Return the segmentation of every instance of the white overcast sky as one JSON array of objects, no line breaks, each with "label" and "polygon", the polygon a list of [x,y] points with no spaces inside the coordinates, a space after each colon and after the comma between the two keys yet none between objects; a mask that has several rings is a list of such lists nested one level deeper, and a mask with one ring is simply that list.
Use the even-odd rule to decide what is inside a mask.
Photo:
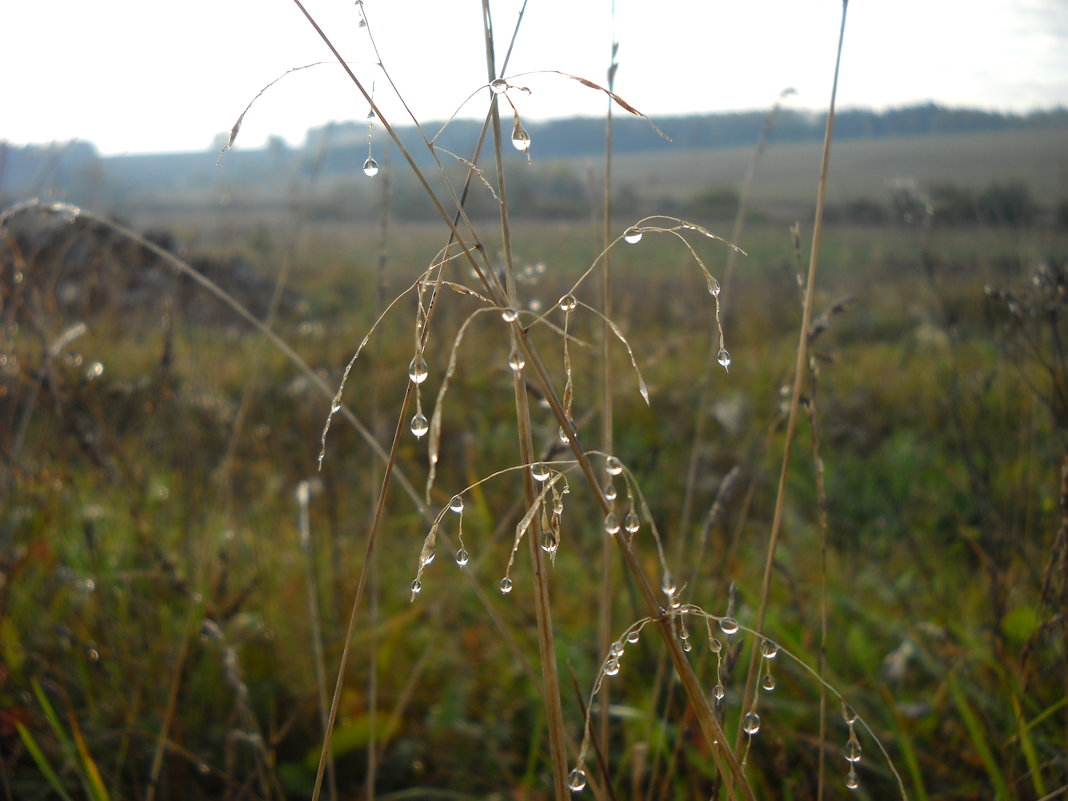
[{"label": "white overcast sky", "polygon": [[[207,149],[217,133],[227,130],[259,90],[290,68],[332,58],[291,0],[0,0],[0,138],[16,145],[78,138],[92,142],[104,154]],[[649,116],[767,108],[785,87],[796,87],[795,108],[823,109],[829,96],[841,0],[616,0],[613,26],[610,0],[530,0],[508,73],[555,69],[604,83],[613,33],[619,45],[616,92]],[[1022,111],[1068,104],[1068,0],[851,0],[847,22],[839,106],[883,108],[931,100],[948,105]],[[365,0],[364,7],[384,63],[414,113],[423,121],[444,119],[487,80],[479,0]],[[247,116],[237,146],[259,147],[271,133],[301,145],[307,128],[335,120],[364,119],[368,106],[333,64],[292,73],[259,99]],[[375,86],[386,117],[404,122],[374,59],[354,0],[308,0],[306,4],[362,80]],[[604,114],[604,96],[560,77],[530,76],[515,79],[533,93],[515,97],[521,113],[528,119]],[[491,0],[501,59],[522,0]],[[465,117],[484,114],[485,91],[465,107]]]}]

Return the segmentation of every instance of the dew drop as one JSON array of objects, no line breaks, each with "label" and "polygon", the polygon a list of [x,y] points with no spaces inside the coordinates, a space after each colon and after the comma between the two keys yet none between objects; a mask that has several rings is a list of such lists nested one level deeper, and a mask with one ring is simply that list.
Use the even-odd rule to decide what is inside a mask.
[{"label": "dew drop", "polygon": [[770,692],[774,690],[776,686],[776,681],[774,677],[771,673],[767,673],[763,676],[762,685],[763,689]]},{"label": "dew drop", "polygon": [[455,561],[458,566],[462,568],[469,563],[469,553],[464,547],[457,550],[455,557]]},{"label": "dew drop", "polygon": [[610,513],[605,517],[603,526],[606,533],[610,535],[616,535],[620,530],[620,524],[617,517],[614,513]]},{"label": "dew drop", "polygon": [[570,772],[568,779],[568,786],[572,792],[581,792],[586,786],[587,779],[586,774],[582,769],[575,769]]},{"label": "dew drop", "polygon": [[607,676],[617,676],[620,670],[620,663],[618,658],[612,657],[605,662],[604,667],[604,674]]},{"label": "dew drop", "polygon": [[493,81],[489,84],[491,91],[495,94],[499,95],[505,93],[509,87],[508,83],[504,79],[498,78]]},{"label": "dew drop", "polygon": [[614,456],[608,456],[605,461],[605,469],[608,474],[612,476],[616,476],[621,474],[623,470],[623,466],[620,460]]},{"label": "dew drop", "polygon": [[682,642],[682,647],[683,651],[688,652],[692,651],[693,646],[689,639],[683,639]]},{"label": "dew drop", "polygon": [[847,761],[854,764],[861,761],[862,748],[859,742],[855,739],[851,739],[846,744],[844,748],[844,756]]},{"label": "dew drop", "polygon": [[725,348],[720,348],[717,354],[717,362],[726,369],[732,364],[732,358],[729,352]]},{"label": "dew drop", "polygon": [[847,776],[845,784],[848,789],[852,790],[856,790],[859,786],[859,782],[855,771],[851,770],[850,771]]},{"label": "dew drop", "polygon": [[521,371],[525,366],[525,360],[522,354],[519,350],[514,350],[509,354],[508,364],[512,371],[517,372]]},{"label": "dew drop", "polygon": [[429,566],[434,560],[436,556],[436,552],[432,550],[427,552],[422,561],[423,566]]},{"label": "dew drop", "polygon": [[714,653],[721,653],[722,645],[717,638],[714,637],[710,639],[709,644],[710,650]]},{"label": "dew drop", "polygon": [[708,287],[709,293],[715,297],[719,297],[721,293],[721,288],[719,284],[715,279],[711,279],[708,283]]},{"label": "dew drop", "polygon": [[739,624],[733,617],[725,617],[720,620],[720,627],[724,634],[730,636],[736,633],[739,629]]},{"label": "dew drop", "polygon": [[617,491],[613,483],[610,478],[606,483],[603,491],[605,499],[611,502],[617,499]]},{"label": "dew drop", "polygon": [[535,462],[530,468],[532,477],[539,482],[545,482],[550,476],[550,469],[544,462]]},{"label": "dew drop", "polygon": [[750,736],[757,734],[759,732],[761,723],[759,715],[754,712],[748,712],[744,717],[743,731]]},{"label": "dew drop", "polygon": [[421,413],[417,413],[411,420],[410,426],[412,434],[418,438],[424,437],[429,429],[428,419]]},{"label": "dew drop", "polygon": [[633,644],[638,642],[640,637],[640,632],[636,629],[627,634],[626,638],[629,643]]},{"label": "dew drop", "polygon": [[501,319],[508,323],[514,322],[518,317],[518,311],[512,307],[506,307],[501,310]]},{"label": "dew drop", "polygon": [[780,647],[774,642],[770,640],[764,640],[761,645],[761,653],[764,658],[768,659],[772,659],[776,658]]},{"label": "dew drop", "polygon": [[379,166],[374,158],[368,157],[363,165],[363,173],[368,177],[375,177],[379,172]]},{"label": "dew drop", "polygon": [[670,572],[665,571],[662,578],[661,589],[664,594],[668,596],[673,596],[677,589],[677,585],[673,577]]},{"label": "dew drop", "polygon": [[633,534],[637,532],[640,528],[640,521],[638,515],[632,510],[624,517],[624,528],[628,533]]},{"label": "dew drop", "polygon": [[459,514],[463,512],[464,506],[464,501],[461,495],[454,495],[449,502],[449,510],[454,513]]},{"label": "dew drop", "polygon": [[577,300],[573,294],[567,294],[560,299],[558,306],[561,311],[570,312],[577,308]]},{"label": "dew drop", "polygon": [[636,244],[641,241],[643,234],[640,228],[632,227],[626,230],[623,235],[624,241],[629,244]]},{"label": "dew drop", "polygon": [[104,371],[104,367],[102,363],[98,361],[94,361],[89,364],[85,372],[85,378],[88,380],[92,380],[101,376]]},{"label": "dew drop", "polygon": [[558,439],[562,445],[567,445],[570,443],[570,439],[565,429],[561,426],[558,430]]},{"label": "dew drop", "polygon": [[843,719],[847,725],[852,726],[856,723],[858,716],[854,709],[850,705],[843,703],[842,708]]},{"label": "dew drop", "polygon": [[556,553],[558,549],[558,542],[552,534],[547,533],[542,536],[541,545],[542,550],[547,554],[552,555]]},{"label": "dew drop", "polygon": [[411,582],[410,589],[413,596],[419,594],[422,589],[422,585],[420,579],[416,579]]},{"label": "dew drop", "polygon": [[100,655],[96,648],[89,648],[87,652],[87,656],[90,661],[95,663],[99,661]]},{"label": "dew drop", "polygon": [[525,152],[529,151],[531,144],[530,136],[522,127],[517,125],[513,130],[512,137],[512,144],[515,149],[521,152]]},{"label": "dew drop", "polygon": [[419,384],[425,382],[428,376],[428,369],[427,364],[421,355],[416,355],[411,361],[408,368],[408,374],[412,383]]},{"label": "dew drop", "polygon": [[513,583],[511,579],[507,577],[500,579],[498,586],[499,591],[503,594],[508,594],[512,591],[513,587]]},{"label": "dew drop", "polygon": [[617,640],[612,643],[609,650],[611,656],[616,657],[620,656],[624,651],[624,647],[622,642]]},{"label": "dew drop", "polygon": [[724,685],[718,683],[714,688],[713,692],[714,696],[717,701],[721,701],[725,698],[726,692]]},{"label": "dew drop", "polygon": [[330,413],[333,415],[339,413],[341,409],[341,405],[336,403],[331,406]]}]

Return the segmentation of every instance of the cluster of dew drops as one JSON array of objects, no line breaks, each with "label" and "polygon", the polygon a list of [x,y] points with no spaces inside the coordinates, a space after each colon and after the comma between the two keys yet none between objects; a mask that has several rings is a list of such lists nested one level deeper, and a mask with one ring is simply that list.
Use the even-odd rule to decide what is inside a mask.
[{"label": "cluster of dew drops", "polygon": [[[635,245],[642,241],[644,232],[640,227],[632,226],[625,230],[622,237],[624,242],[628,244]],[[727,371],[734,360],[728,350],[721,345],[717,353],[717,363]],[[709,291],[714,297],[718,298],[720,294],[720,287],[718,283],[714,282],[709,285]]]}]

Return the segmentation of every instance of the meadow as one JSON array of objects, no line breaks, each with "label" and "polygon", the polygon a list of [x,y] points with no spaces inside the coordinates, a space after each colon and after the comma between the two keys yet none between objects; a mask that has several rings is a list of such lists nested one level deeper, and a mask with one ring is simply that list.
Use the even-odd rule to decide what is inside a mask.
[{"label": "meadow", "polygon": [[[606,215],[594,195],[579,219],[513,219],[499,141],[470,186],[497,215],[453,224],[402,219],[390,166],[365,182],[378,194],[373,213],[342,221],[320,212],[333,189],[308,182],[285,210],[133,215],[133,229],[63,203],[10,206],[3,214],[0,379],[0,797],[7,799],[354,799],[769,798],[1055,799],[1068,792],[1068,356],[1065,352],[1068,237],[1053,211],[1061,193],[1045,171],[1031,189],[1044,210],[1024,222],[946,222],[923,194],[875,198],[887,208],[880,225],[840,220],[823,228],[819,278],[806,294],[819,153],[770,149],[750,195],[752,220]],[[981,174],[961,138],[915,160],[920,183],[972,186],[1022,179],[1003,164]],[[657,167],[679,202],[744,175],[726,173],[685,185],[687,153]],[[641,187],[639,211],[663,198],[636,156],[618,169]],[[841,204],[872,193],[872,182],[838,177]],[[808,196],[778,158],[808,166]],[[857,144],[856,165],[888,149]],[[1042,135],[1017,156],[1056,145]]]}]

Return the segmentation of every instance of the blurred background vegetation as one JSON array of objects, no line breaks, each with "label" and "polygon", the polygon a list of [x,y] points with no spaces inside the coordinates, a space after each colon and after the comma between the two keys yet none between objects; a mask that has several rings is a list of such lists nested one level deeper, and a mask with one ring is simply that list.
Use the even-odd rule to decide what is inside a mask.
[{"label": "blurred background vegetation", "polygon": [[[314,640],[321,635],[331,685],[382,463],[350,425],[333,426],[322,473],[315,466],[329,401],[314,381],[336,388],[344,365],[387,302],[417,279],[444,243],[441,225],[383,137],[371,142],[382,173],[365,178],[366,124],[312,130],[305,147],[210,153],[99,158],[87,142],[37,148],[0,147],[0,206],[35,196],[72,202],[123,221],[207,276],[269,326],[312,368],[307,375],[240,316],[148,250],[90,219],[30,212],[6,220],[0,255],[0,798],[307,798],[322,742]],[[915,799],[1054,798],[1068,786],[1068,521],[1068,326],[1068,112],[1015,117],[926,106],[879,114],[849,111],[839,119],[816,310],[827,324],[813,335],[815,382],[804,398],[821,432],[818,454],[805,427],[795,456],[766,632],[811,666],[817,663],[820,532],[817,465],[825,471],[830,607],[828,678],[879,734]],[[646,408],[622,348],[615,354],[615,451],[639,481],[691,603],[747,621],[756,603],[782,448],[782,387],[790,380],[800,318],[801,257],[789,229],[797,220],[806,254],[823,120],[780,110],[752,184],[740,258],[723,299],[731,369],[710,371],[716,348],[710,296],[685,249],[656,236],[613,250],[613,317],[629,339],[653,399]],[[379,798],[546,798],[547,771],[526,563],[520,559],[511,596],[496,593],[522,506],[514,474],[469,492],[462,527],[473,561],[462,573],[444,556],[425,571],[421,597],[408,601],[427,521],[414,501],[396,490],[335,736],[339,798],[367,798],[370,761]],[[527,310],[549,309],[599,254],[603,120],[530,124],[533,164],[517,155],[506,177]],[[674,146],[627,120],[617,124],[614,205],[618,232],[646,213],[672,213],[728,236],[764,114],[659,120]],[[611,691],[608,798],[708,797],[714,765],[653,643],[632,646]],[[446,406],[433,513],[456,492],[517,461],[507,344],[487,319],[466,336]],[[598,670],[596,619],[601,541],[595,506],[575,490],[551,580],[569,727],[581,736],[581,701]],[[815,799],[819,690],[804,672],[780,658],[776,690],[760,699],[764,726],[752,746],[748,769],[763,797]],[[388,442],[406,382],[416,301],[409,297],[378,328],[351,379],[345,402],[379,442]],[[422,398],[431,405],[458,328],[478,304],[459,295],[443,306],[426,354],[432,372]],[[576,418],[589,445],[597,441],[596,349],[575,345]],[[890,798],[895,783],[864,738],[860,797]],[[827,798],[845,798],[844,727],[833,714]],[[612,627],[621,632],[642,613],[621,571]],[[399,467],[417,488],[426,482],[425,444],[407,440]],[[472,129],[456,121],[437,144],[469,158]],[[570,331],[584,344],[598,341],[600,321],[576,312]],[[727,249],[702,241],[697,251],[723,282]],[[469,207],[476,220],[496,215],[494,197],[477,184]],[[298,485],[309,489],[310,543],[302,549]],[[551,453],[557,425],[539,410],[537,440]],[[693,662],[712,692],[715,660],[697,647]],[[736,727],[739,675],[733,675],[726,720]],[[658,573],[644,527],[637,547]],[[546,353],[560,354],[559,339],[540,331]]]}]

